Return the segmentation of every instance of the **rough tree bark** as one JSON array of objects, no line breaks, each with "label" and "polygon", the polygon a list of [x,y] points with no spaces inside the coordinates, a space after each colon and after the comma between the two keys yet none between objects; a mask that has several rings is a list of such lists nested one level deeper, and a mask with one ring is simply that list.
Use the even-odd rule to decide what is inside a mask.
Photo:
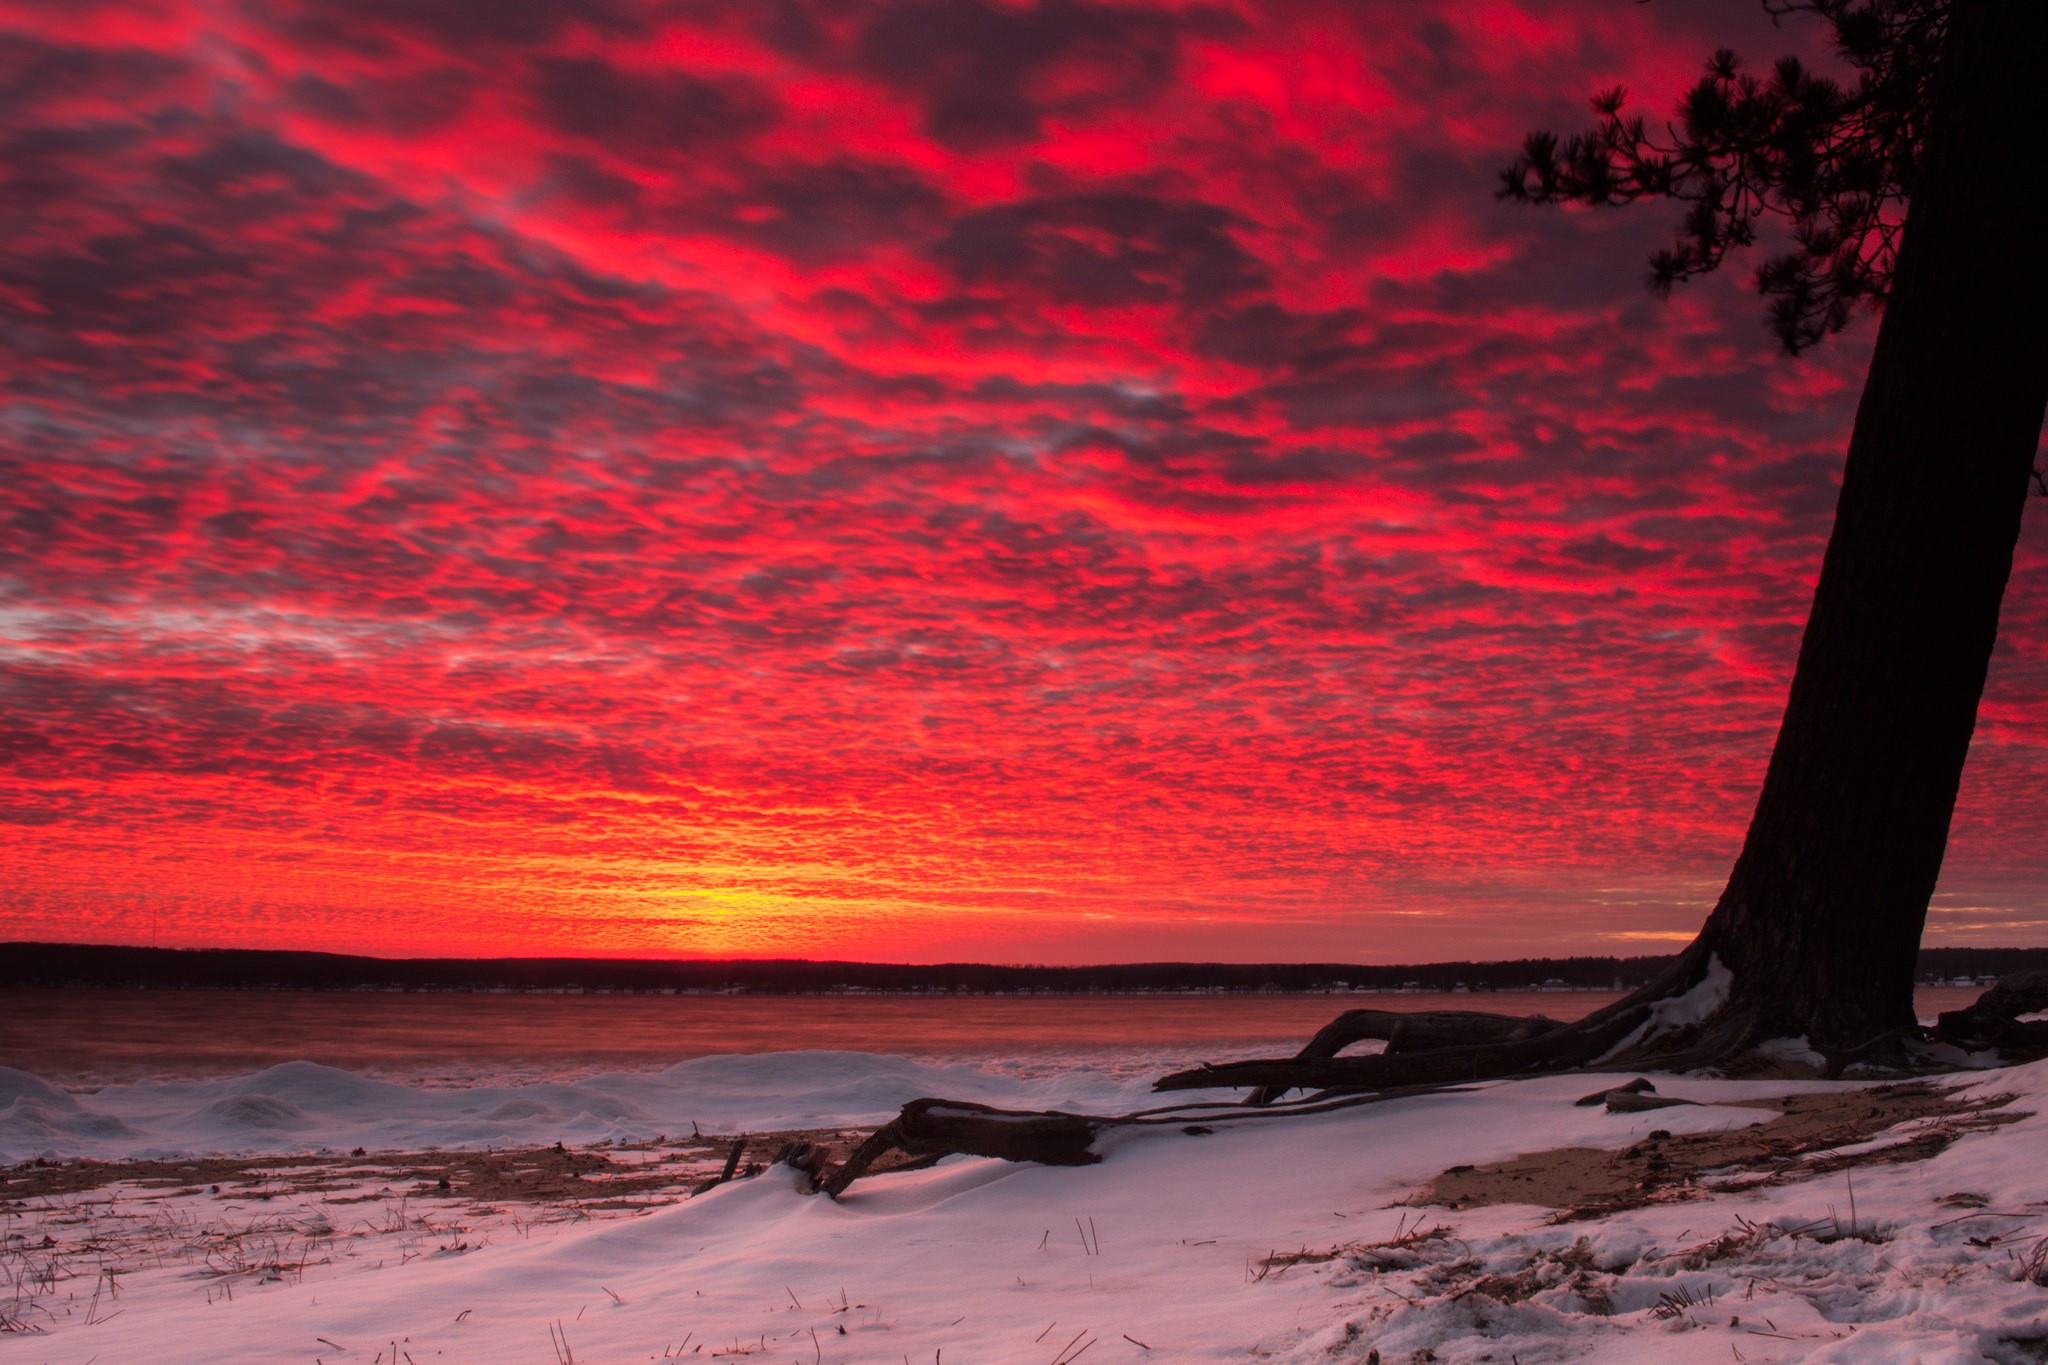
[{"label": "rough tree bark", "polygon": [[1986,676],[2048,399],[2048,183],[2035,164],[2048,133],[2048,5],[1955,0],[1937,75],[1922,182],[1915,187],[1892,287],[1852,434],[1837,512],[1783,721],[1746,842],[1719,902],[1663,991],[1688,988],[1716,955],[1734,974],[1730,996],[1715,1023],[1733,1049],[1773,1036],[1804,1035],[1821,1048],[1848,1048],[1911,1024],[1914,965]]}]

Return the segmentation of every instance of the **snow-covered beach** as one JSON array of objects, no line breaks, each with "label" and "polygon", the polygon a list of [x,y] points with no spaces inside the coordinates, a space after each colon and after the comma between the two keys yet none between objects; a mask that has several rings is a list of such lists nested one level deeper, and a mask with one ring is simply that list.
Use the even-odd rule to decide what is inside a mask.
[{"label": "snow-covered beach", "polygon": [[[2048,1064],[1973,1072],[1877,1094],[1865,1083],[1656,1077],[1659,1092],[1698,1103],[1631,1114],[1573,1103],[1598,1083],[1581,1076],[1497,1083],[1285,1121],[1115,1135],[1098,1166],[1057,1169],[965,1157],[861,1180],[838,1202],[806,1194],[784,1166],[689,1197],[732,1135],[753,1135],[749,1158],[769,1155],[770,1133],[853,1134],[924,1093],[1008,1106],[1114,1112],[1154,1103],[1141,1057],[1119,1065],[938,1064],[864,1053],[806,1052],[689,1060],[665,1071],[536,1084],[427,1089],[298,1062],[239,1077],[68,1089],[0,1070],[0,1160],[7,1162],[0,1351],[19,1361],[618,1362],[683,1358],[803,1362],[1338,1361],[1839,1361],[1949,1365],[2040,1360],[2048,1343],[2048,1177],[2041,1174]],[[1512,1158],[1570,1148],[1605,1196],[1546,1188],[1561,1165]],[[1782,1096],[1803,1096],[1804,1114],[1780,1120]]]}]

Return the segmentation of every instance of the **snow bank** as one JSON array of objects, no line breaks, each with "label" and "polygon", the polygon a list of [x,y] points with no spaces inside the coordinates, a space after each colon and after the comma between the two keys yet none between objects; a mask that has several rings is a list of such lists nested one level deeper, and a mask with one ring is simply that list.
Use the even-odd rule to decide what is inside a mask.
[{"label": "snow bank", "polygon": [[[36,1333],[13,1338],[11,1356],[44,1365],[107,1361],[546,1361],[611,1362],[744,1356],[751,1362],[881,1362],[1224,1361],[1405,1361],[1470,1362],[2007,1362],[2040,1357],[2021,1342],[2048,1338],[2048,1294],[2029,1259],[2048,1232],[2047,1117],[1968,1134],[1931,1160],[1856,1169],[1853,1217],[1843,1175],[1566,1223],[1531,1205],[1426,1209],[1409,1202],[1444,1168],[1564,1145],[1629,1147],[1657,1128],[1676,1133],[1759,1122],[1768,1094],[1844,1086],[1659,1078],[1659,1090],[1706,1103],[1628,1116],[1575,1106],[1583,1076],[1499,1084],[1192,1136],[1174,1127],[1119,1141],[1098,1167],[1053,1169],[970,1158],[861,1181],[839,1203],[804,1195],[781,1169],[654,1212],[536,1226],[450,1206],[339,1203],[281,1208],[259,1194],[53,1199],[34,1232],[52,1245],[11,1251],[74,1267],[24,1311]],[[580,1124],[591,1133],[701,1123],[707,1130],[874,1121],[913,1094],[1098,1109],[1142,1106],[1138,1084],[1093,1073],[1021,1078],[994,1066],[935,1067],[855,1054],[812,1053],[685,1064],[656,1076],[467,1092],[419,1092],[299,1064],[213,1085],[136,1086],[68,1096],[19,1073],[0,1074],[8,1144],[39,1123],[108,1152],[181,1144],[398,1141],[405,1133],[474,1143],[514,1127],[530,1142]],[[100,1276],[118,1219],[176,1233],[117,1265],[118,1298]],[[2018,1093],[2018,1111],[2042,1109],[2048,1065],[1972,1077],[1969,1089]],[[122,1125],[126,1134],[80,1132],[92,1121]]]}]

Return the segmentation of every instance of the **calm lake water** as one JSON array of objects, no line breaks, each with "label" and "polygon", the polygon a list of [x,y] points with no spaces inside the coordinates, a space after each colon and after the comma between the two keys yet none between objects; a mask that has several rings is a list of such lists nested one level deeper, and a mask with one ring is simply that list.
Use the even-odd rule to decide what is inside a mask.
[{"label": "calm lake water", "polygon": [[[1611,992],[1404,993],[1336,995],[1112,996],[613,996],[189,991],[0,990],[0,1063],[69,1085],[241,1075],[289,1060],[308,1060],[411,1084],[452,1085],[483,1079],[565,1078],[606,1070],[654,1070],[698,1056],[804,1050],[851,1050],[940,1059],[990,1057],[1044,1060],[1159,1054],[1213,1059],[1290,1053],[1344,1008],[1403,1010],[1471,1009],[1572,1021],[1619,997]],[[1922,1018],[1976,999],[1976,989],[1930,988],[1915,997]]]}]

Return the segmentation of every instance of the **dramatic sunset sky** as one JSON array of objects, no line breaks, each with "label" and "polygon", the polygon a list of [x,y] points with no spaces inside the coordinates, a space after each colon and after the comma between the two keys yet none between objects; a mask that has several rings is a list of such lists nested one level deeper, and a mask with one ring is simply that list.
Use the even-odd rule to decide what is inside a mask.
[{"label": "dramatic sunset sky", "polygon": [[[0,819],[0,938],[311,948],[386,954],[794,955],[882,960],[1419,959],[1666,950],[1695,930],[1735,855],[1782,707],[1874,322],[1793,363],[1776,354],[1744,264],[1659,304],[1642,286],[1669,207],[1595,214],[1497,204],[1496,177],[1529,127],[1582,125],[1587,93],[1618,81],[1662,112],[1716,47],[1825,55],[1814,29],[1730,0],[1246,0],[171,0],[0,4]],[[2048,531],[2033,507],[1928,942],[2048,943]]]}]

